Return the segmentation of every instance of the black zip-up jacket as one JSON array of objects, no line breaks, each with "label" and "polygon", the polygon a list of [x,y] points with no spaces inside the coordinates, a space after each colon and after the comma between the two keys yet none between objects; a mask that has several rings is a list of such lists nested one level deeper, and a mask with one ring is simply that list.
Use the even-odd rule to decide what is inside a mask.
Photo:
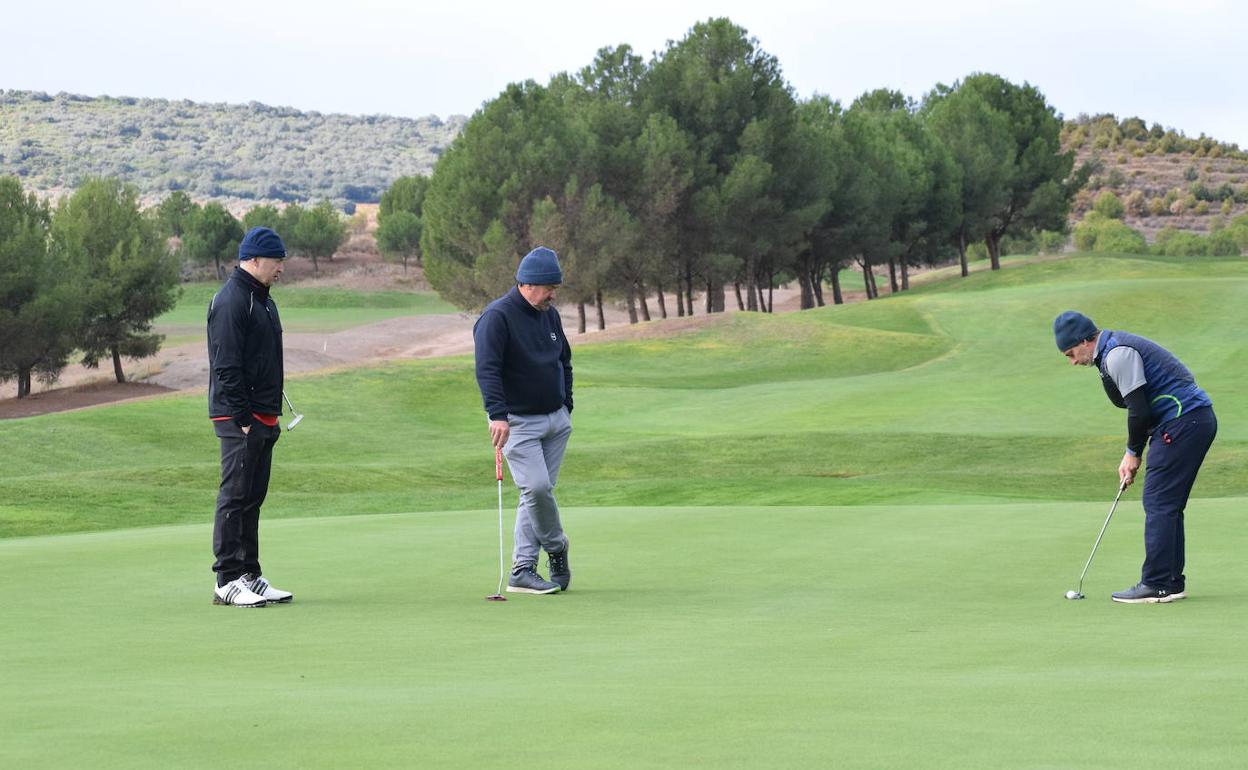
[{"label": "black zip-up jacket", "polygon": [[277,306],[270,296],[269,289],[240,267],[236,267],[233,273],[213,298],[208,311],[207,328],[209,363],[209,411],[212,418],[229,417],[242,428],[254,422],[253,413],[280,415],[284,382],[282,332]]},{"label": "black zip-up jacket", "polygon": [[570,412],[573,408],[571,350],[563,331],[558,311],[552,307],[539,312],[513,287],[507,294],[491,303],[474,325],[476,375],[485,409],[491,420],[504,420],[509,413],[526,415],[547,414],[566,406]]}]

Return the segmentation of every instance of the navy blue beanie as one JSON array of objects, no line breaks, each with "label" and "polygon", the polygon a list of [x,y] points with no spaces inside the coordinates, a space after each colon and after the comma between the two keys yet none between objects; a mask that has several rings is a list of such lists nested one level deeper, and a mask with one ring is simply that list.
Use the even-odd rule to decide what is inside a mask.
[{"label": "navy blue beanie", "polygon": [[1099,331],[1091,319],[1077,311],[1065,311],[1055,319],[1053,326],[1056,343],[1058,350],[1064,352],[1076,346],[1095,335]]},{"label": "navy blue beanie", "polygon": [[239,249],[239,261],[247,260],[257,257],[262,257],[283,259],[287,257],[286,249],[282,240],[275,231],[267,227],[255,227],[248,231],[241,241]]},{"label": "navy blue beanie", "polygon": [[537,247],[523,258],[516,273],[515,277],[517,284],[546,285],[562,284],[562,274],[556,253],[551,249],[544,247]]}]

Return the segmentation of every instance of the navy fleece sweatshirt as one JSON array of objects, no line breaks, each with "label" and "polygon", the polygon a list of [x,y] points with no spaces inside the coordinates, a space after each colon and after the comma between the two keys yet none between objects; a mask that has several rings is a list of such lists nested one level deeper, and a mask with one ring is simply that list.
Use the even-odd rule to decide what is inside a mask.
[{"label": "navy fleece sweatshirt", "polygon": [[486,412],[491,420],[505,420],[508,413],[527,415],[552,413],[565,405],[571,411],[573,406],[571,352],[563,331],[558,311],[552,307],[544,311],[536,310],[514,286],[507,294],[491,303],[474,325],[476,375]]}]

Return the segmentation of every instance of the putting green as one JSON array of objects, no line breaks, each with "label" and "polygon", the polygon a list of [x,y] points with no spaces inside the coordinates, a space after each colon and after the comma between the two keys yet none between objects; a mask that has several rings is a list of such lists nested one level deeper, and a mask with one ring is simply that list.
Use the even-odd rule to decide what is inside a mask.
[{"label": "putting green", "polygon": [[807,507],[568,508],[575,582],[568,594],[485,602],[497,582],[493,510],[266,521],[262,529],[265,565],[274,581],[297,592],[293,605],[247,610],[211,606],[208,524],[0,540],[5,613],[0,636],[0,751],[9,767],[554,767],[1228,767],[1248,756],[1243,724],[1248,688],[1248,604],[1242,600],[1243,499],[1198,500],[1189,507],[1189,599],[1172,605],[1116,606],[1106,596],[1138,575],[1141,510],[1133,489],[1125,497],[1084,585],[1087,601],[1066,601],[1109,504]]}]

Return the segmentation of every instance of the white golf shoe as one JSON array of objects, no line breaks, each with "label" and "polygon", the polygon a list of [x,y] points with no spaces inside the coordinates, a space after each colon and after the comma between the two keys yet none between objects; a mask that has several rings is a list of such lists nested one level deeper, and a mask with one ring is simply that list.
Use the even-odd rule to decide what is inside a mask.
[{"label": "white golf shoe", "polygon": [[239,579],[246,583],[252,592],[259,595],[269,603],[290,603],[293,599],[293,593],[274,588],[268,581],[261,576],[253,576],[246,574]]},{"label": "white golf shoe", "polygon": [[254,592],[243,579],[238,578],[214,589],[213,605],[222,605],[244,607],[264,607],[267,603],[265,597]]}]

